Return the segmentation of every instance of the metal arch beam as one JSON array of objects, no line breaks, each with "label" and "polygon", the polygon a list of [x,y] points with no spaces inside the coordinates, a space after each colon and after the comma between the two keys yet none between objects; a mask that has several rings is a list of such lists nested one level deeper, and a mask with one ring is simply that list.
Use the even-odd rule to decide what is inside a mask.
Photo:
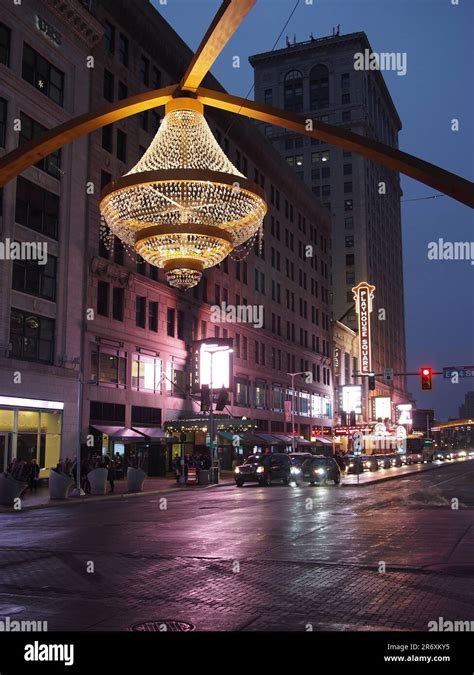
[{"label": "metal arch beam", "polygon": [[369,159],[408,176],[440,191],[467,206],[474,208],[474,183],[423,160],[374,140],[316,120],[312,121],[313,130],[307,130],[308,118],[270,106],[220,92],[199,87],[196,92],[198,99],[205,105],[249,117],[312,137],[357,153]]},{"label": "metal arch beam", "polygon": [[222,4],[200,44],[181,82],[181,88],[186,91],[195,92],[210,69],[220,53],[255,4],[257,0],[223,0]]},{"label": "metal arch beam", "polygon": [[23,171],[54,151],[71,142],[102,127],[147,110],[164,105],[171,99],[178,89],[178,85],[174,84],[167,87],[133,96],[113,104],[104,106],[94,112],[84,114],[47,131],[43,134],[5,155],[0,160],[0,186],[3,186]]}]

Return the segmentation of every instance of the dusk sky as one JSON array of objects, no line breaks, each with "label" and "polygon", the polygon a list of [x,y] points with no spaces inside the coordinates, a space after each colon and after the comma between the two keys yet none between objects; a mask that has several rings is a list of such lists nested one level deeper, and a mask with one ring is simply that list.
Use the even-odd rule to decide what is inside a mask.
[{"label": "dusk sky", "polygon": [[[399,77],[396,72],[385,72],[384,77],[403,124],[399,139],[400,149],[472,180],[474,159],[473,92],[474,53],[472,47],[474,19],[474,2],[459,0],[459,6],[449,0],[314,0],[312,5],[300,0],[296,9],[276,48],[284,48],[286,35],[299,41],[330,35],[339,23],[341,34],[365,30],[374,52],[405,52],[407,56],[407,74]],[[474,267],[469,261],[430,261],[427,257],[428,244],[441,238],[451,242],[474,242],[472,210],[445,196],[434,199],[422,199],[438,192],[402,175],[402,218],[404,250],[405,300],[407,351],[407,370],[416,371],[423,365],[431,365],[436,371],[445,366],[474,365],[474,302],[473,289]],[[212,71],[227,90],[236,95],[253,97],[253,70],[247,60],[250,55],[271,49],[296,4],[296,0],[260,0],[218,59]],[[220,4],[219,0],[169,0],[165,6],[154,0],[155,6],[192,49],[196,48]],[[419,407],[434,407],[438,418],[458,417],[458,408],[467,390],[474,389],[474,381],[466,379],[456,386],[436,376],[432,392],[421,392],[418,376],[408,378],[408,388],[416,399]],[[232,68],[232,59],[236,54],[241,57],[241,68]],[[452,118],[459,119],[459,131],[451,131]]]}]

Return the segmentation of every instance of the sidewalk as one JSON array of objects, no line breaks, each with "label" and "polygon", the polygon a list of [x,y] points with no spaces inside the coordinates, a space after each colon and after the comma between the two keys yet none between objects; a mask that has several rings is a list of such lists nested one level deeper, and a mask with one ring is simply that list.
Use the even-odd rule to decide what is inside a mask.
[{"label": "sidewalk", "polygon": [[28,490],[23,496],[21,502],[21,509],[14,510],[11,506],[0,505],[0,513],[16,511],[17,512],[33,509],[78,504],[88,502],[128,498],[136,496],[164,494],[172,492],[208,489],[233,484],[232,477],[234,472],[228,471],[221,471],[221,479],[218,485],[187,485],[177,484],[175,476],[170,473],[163,477],[149,477],[144,480],[143,492],[133,493],[127,492],[127,480],[116,480],[114,486],[114,492],[110,493],[110,485],[107,481],[107,494],[94,496],[87,494],[81,497],[70,497],[65,500],[51,500],[49,496],[49,490],[47,486],[38,488],[37,493],[32,493]]}]

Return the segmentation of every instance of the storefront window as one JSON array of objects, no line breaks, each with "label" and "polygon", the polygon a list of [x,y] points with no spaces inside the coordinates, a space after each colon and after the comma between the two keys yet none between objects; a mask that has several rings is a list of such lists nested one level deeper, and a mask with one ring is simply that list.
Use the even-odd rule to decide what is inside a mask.
[{"label": "storefront window", "polygon": [[320,417],[322,414],[322,400],[320,396],[312,393],[311,398],[311,416],[314,417]]},{"label": "storefront window", "polygon": [[305,392],[300,392],[299,398],[300,400],[300,407],[299,405],[300,414],[305,416],[309,416],[310,414],[310,394]]},{"label": "storefront window", "polygon": [[[13,418],[13,410],[0,410],[0,432],[12,432],[13,430],[14,419]],[[1,464],[0,469],[1,471]]]}]

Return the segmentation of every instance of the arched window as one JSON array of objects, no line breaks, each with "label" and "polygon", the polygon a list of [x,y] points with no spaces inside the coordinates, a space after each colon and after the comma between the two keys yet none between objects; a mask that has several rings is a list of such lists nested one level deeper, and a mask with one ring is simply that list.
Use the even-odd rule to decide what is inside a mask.
[{"label": "arched window", "polygon": [[301,112],[303,109],[303,80],[302,73],[297,70],[292,70],[286,74],[284,82],[284,109],[296,112]]},{"label": "arched window", "polygon": [[328,69],[323,65],[317,65],[310,71],[310,106],[312,110],[325,108],[329,107],[329,80]]}]

